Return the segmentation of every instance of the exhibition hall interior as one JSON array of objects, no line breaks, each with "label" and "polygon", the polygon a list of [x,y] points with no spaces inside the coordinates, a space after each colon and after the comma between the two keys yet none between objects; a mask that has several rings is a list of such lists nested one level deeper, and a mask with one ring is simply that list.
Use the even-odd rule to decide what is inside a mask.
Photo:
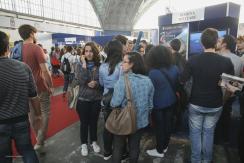
[{"label": "exhibition hall interior", "polygon": [[0,0],[0,163],[244,163],[244,4],[244,0],[81,0]]}]

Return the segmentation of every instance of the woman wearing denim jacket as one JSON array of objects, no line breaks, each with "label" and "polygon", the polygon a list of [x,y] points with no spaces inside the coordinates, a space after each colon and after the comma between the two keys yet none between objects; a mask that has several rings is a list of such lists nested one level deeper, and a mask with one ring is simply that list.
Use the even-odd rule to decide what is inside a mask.
[{"label": "woman wearing denim jacket", "polygon": [[[128,76],[132,94],[132,99],[135,105],[136,111],[137,129],[136,133],[125,136],[118,135],[114,135],[112,162],[115,163],[120,163],[122,156],[126,140],[128,139],[129,153],[129,163],[137,163],[139,155],[140,140],[142,135],[143,130],[149,123],[149,113],[153,106],[153,101],[154,89],[153,85],[151,81],[145,74],[145,69],[144,65],[143,60],[140,54],[135,52],[131,52],[124,56],[122,66],[123,72],[127,74]],[[116,84],[115,83],[113,96],[111,102],[111,106],[114,107],[125,106],[126,102],[126,93],[124,77],[122,75]]]},{"label": "woman wearing denim jacket", "polygon": [[[104,63],[100,66],[99,71],[99,81],[100,85],[104,87],[104,90],[103,95],[110,94],[112,94],[115,83],[119,80],[119,78],[121,75],[121,65],[123,48],[121,43],[116,40],[112,40],[114,41],[111,41],[107,44],[105,52],[107,53],[107,57]],[[104,143],[104,160],[107,160],[111,158],[112,154],[112,150],[113,134],[111,133],[104,127],[103,139]],[[104,109],[104,121],[106,122],[107,119],[112,110],[111,109],[108,101],[105,103],[102,102]]]},{"label": "woman wearing denim jacket", "polygon": [[172,125],[173,111],[175,108],[177,99],[175,89],[171,87],[174,86],[176,89],[176,85],[178,80],[179,72],[177,66],[172,64],[171,56],[172,56],[170,49],[164,46],[161,45],[154,47],[150,50],[147,60],[147,63],[150,69],[149,74],[149,78],[151,79],[155,89],[154,97],[153,102],[152,119],[154,123],[156,139],[156,148],[151,150],[147,150],[147,154],[151,156],[160,157],[164,157],[164,153],[167,151],[171,133],[172,129]]},{"label": "woman wearing denim jacket", "polygon": [[100,91],[99,78],[99,68],[100,62],[99,51],[94,42],[87,42],[85,46],[81,56],[81,62],[77,64],[76,68],[76,72],[75,74],[80,86],[79,95],[77,105],[77,112],[79,116],[81,124],[80,125],[80,129],[81,149],[81,153],[84,157],[88,155],[88,150],[87,146],[88,142],[88,133],[89,131],[90,141],[92,142],[91,146],[96,153],[100,152],[100,147],[96,144],[97,138],[97,124],[100,111],[101,107],[100,103],[101,103],[102,92]]}]

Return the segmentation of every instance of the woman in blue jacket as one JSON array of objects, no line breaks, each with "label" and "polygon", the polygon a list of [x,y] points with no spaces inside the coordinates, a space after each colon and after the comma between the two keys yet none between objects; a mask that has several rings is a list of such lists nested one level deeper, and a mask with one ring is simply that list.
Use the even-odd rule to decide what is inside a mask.
[{"label": "woman in blue jacket", "polygon": [[171,52],[169,48],[164,46],[160,45],[151,49],[147,58],[147,62],[149,69],[149,77],[154,85],[155,91],[153,101],[152,119],[154,123],[156,139],[156,148],[151,150],[147,150],[147,154],[151,156],[160,157],[164,157],[164,153],[167,151],[171,133],[172,127],[172,123],[173,111],[175,108],[175,104],[177,99],[175,90],[179,74],[179,70],[176,66],[172,64]]},{"label": "woman in blue jacket", "polygon": [[[106,47],[105,53],[107,53],[107,57],[104,63],[100,66],[99,71],[99,81],[100,85],[104,87],[103,95],[106,96],[112,97],[112,95],[115,83],[119,80],[119,78],[122,73],[121,64],[122,58],[123,48],[122,44],[118,41],[117,40],[113,40],[108,43]],[[113,134],[111,133],[104,127],[103,139],[104,143],[104,159],[107,160],[112,157],[112,150]],[[106,101],[102,101],[102,102],[104,109],[104,117],[105,123],[107,119],[112,110],[111,111],[110,105],[110,101],[108,100]]]},{"label": "woman in blue jacket", "polygon": [[[132,96],[132,100],[135,105],[136,110],[136,114],[137,130],[134,134],[126,135],[127,136],[121,135],[114,135],[114,139],[112,161],[114,163],[120,163],[121,161],[125,143],[128,138],[129,156],[129,163],[137,163],[139,155],[140,140],[142,135],[143,130],[149,123],[149,113],[153,106],[153,99],[154,89],[153,85],[151,81],[145,74],[145,69],[143,60],[140,54],[135,52],[131,52],[124,56],[122,66],[123,72],[128,75]],[[124,107],[127,101],[126,98],[126,93],[124,77],[122,75],[116,84],[115,83],[113,96],[111,102],[111,106],[115,108],[120,106]]]}]

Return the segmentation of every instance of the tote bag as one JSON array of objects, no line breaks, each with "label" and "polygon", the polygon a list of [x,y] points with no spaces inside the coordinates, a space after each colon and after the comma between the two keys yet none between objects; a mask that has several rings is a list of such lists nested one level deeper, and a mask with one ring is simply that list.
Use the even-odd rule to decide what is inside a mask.
[{"label": "tote bag", "polygon": [[135,133],[137,129],[136,126],[136,113],[135,106],[132,99],[131,92],[130,84],[127,75],[125,75],[125,81],[126,93],[127,103],[125,107],[123,108],[117,108],[113,109],[108,118],[105,124],[105,126],[109,132],[110,132],[116,135],[129,135]]}]

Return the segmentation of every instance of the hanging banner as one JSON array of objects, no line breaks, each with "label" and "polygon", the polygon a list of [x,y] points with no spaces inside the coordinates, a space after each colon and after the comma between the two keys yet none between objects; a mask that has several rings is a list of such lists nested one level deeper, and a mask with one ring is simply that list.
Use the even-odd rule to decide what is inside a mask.
[{"label": "hanging banner", "polygon": [[199,8],[201,9],[197,9],[183,12],[177,12],[172,14],[172,24],[174,24],[186,22],[190,22],[195,21],[204,20],[204,13],[205,9],[203,8]]}]

